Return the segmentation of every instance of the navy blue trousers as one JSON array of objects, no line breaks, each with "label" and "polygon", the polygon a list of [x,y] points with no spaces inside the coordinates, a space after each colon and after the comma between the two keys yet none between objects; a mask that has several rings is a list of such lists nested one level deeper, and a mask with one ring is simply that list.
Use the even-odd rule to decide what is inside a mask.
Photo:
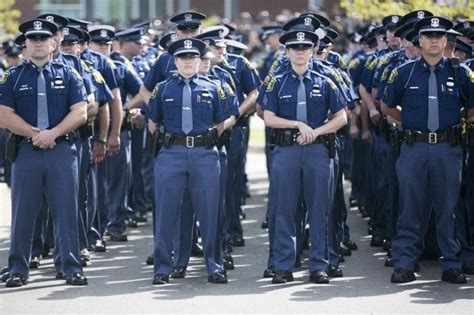
[{"label": "navy blue trousers", "polygon": [[442,256],[439,260],[443,270],[454,268],[461,268],[461,262],[458,256],[461,250],[456,236],[455,223],[455,208],[459,197],[461,181],[461,161],[462,153],[460,147],[451,147],[446,143],[432,145],[424,143],[416,143],[412,146],[402,145],[401,153],[396,166],[399,181],[400,207],[400,214],[397,226],[397,232],[392,244],[392,254],[395,268],[404,268],[413,270],[416,261],[419,257],[422,249],[420,242],[423,238],[426,226],[429,219],[431,207],[427,206],[426,196],[431,196],[431,200],[435,214],[437,239]]},{"label": "navy blue trousers", "polygon": [[55,227],[60,254],[62,258],[62,269],[66,276],[70,276],[74,273],[82,271],[79,258],[79,252],[77,223],[78,191],[78,156],[75,146],[64,142],[59,142],[53,149],[43,150],[35,150],[31,144],[22,144],[12,168],[12,224],[9,260],[9,269],[12,274],[17,273],[27,277],[29,273],[29,261],[31,252],[32,238],[35,221],[39,213],[42,199],[45,194]]}]

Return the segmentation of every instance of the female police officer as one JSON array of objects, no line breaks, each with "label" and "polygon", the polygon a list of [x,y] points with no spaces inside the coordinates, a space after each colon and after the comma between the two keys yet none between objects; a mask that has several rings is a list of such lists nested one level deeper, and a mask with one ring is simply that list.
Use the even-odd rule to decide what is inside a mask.
[{"label": "female police officer", "polygon": [[[197,39],[181,39],[168,46],[168,52],[175,57],[178,73],[156,85],[150,99],[151,115],[150,130],[153,134],[159,124],[164,127],[163,146],[155,160],[154,172],[155,180],[155,229],[154,276],[153,284],[167,284],[173,266],[171,258],[173,235],[185,188],[189,190],[193,206],[199,219],[204,248],[204,253],[209,283],[227,283],[227,278],[223,269],[218,226],[219,212],[219,181],[220,171],[216,135],[224,130],[225,126],[224,122],[228,116],[226,109],[226,95],[220,86],[209,80],[204,80],[198,76],[199,57],[205,49],[205,44]],[[216,125],[217,130],[211,129]]]},{"label": "female police officer", "polygon": [[[347,118],[344,109],[345,105],[335,85],[332,81],[309,69],[309,62],[312,56],[314,44],[318,41],[318,35],[309,31],[291,31],[281,36],[280,42],[286,46],[288,55],[291,61],[291,70],[276,76],[267,85],[262,104],[265,122],[268,127],[275,128],[278,135],[272,163],[270,179],[275,201],[274,205],[270,210],[270,224],[274,224],[274,263],[276,271],[272,283],[285,283],[293,280],[292,272],[296,253],[295,232],[295,215],[302,184],[308,210],[310,229],[311,247],[309,257],[310,281],[317,283],[328,283],[326,254],[327,250],[327,215],[330,202],[330,189],[332,174],[332,162],[322,140],[346,124]],[[333,118],[327,122],[329,111],[333,114]]]},{"label": "female police officer", "polygon": [[6,126],[13,134],[17,135],[17,146],[18,152],[12,168],[12,223],[9,262],[10,277],[6,283],[6,287],[17,287],[27,283],[29,271],[28,264],[30,256],[33,228],[44,191],[53,218],[58,238],[58,244],[62,259],[62,267],[68,284],[77,285],[87,285],[87,280],[83,275],[79,257],[77,224],[78,172],[77,152],[73,143],[75,139],[71,132],[86,122],[86,95],[82,79],[74,69],[61,63],[49,60],[53,45],[51,37],[58,30],[55,24],[45,20],[37,19],[22,23],[19,30],[26,35],[26,48],[30,56],[30,60],[8,70],[0,81],[0,123]]}]

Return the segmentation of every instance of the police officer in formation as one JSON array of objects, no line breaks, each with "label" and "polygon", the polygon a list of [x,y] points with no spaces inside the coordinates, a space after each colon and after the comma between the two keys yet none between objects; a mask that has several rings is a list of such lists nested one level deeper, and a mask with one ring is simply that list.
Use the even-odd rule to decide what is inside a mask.
[{"label": "police officer in formation", "polygon": [[[177,28],[160,39],[161,54],[146,36],[149,23],[140,23],[116,32],[113,27],[47,13],[21,25],[17,44],[24,44],[23,61],[5,70],[0,83],[0,125],[13,133],[12,172],[12,237],[8,268],[2,269],[2,279],[10,287],[27,284],[29,268],[38,268],[41,258],[53,246],[56,277],[76,286],[88,284],[81,270],[92,259],[89,251],[105,252],[107,236],[111,242],[127,241],[127,228],[139,227],[138,222],[146,222],[146,210],[153,209],[154,251],[146,262],[154,265],[153,284],[167,284],[170,278],[185,278],[190,255],[203,255],[210,283],[227,283],[227,270],[234,269],[232,247],[245,245],[240,217],[245,184],[245,163],[250,115],[256,110],[266,125],[266,156],[270,183],[267,214],[262,227],[269,230],[268,264],[263,276],[277,284],[293,281],[293,269],[300,267],[304,249],[308,249],[310,282],[328,283],[330,277],[343,277],[339,264],[358,247],[350,238],[342,180],[343,175],[352,182],[351,202],[369,221],[370,245],[387,251],[386,266],[395,268],[391,281],[395,283],[414,281],[420,260],[427,255],[440,257],[443,282],[466,283],[465,274],[474,274],[473,181],[474,80],[471,41],[474,36],[474,24],[467,22],[453,23],[426,10],[416,10],[403,16],[389,15],[378,24],[370,24],[351,36],[355,50],[345,59],[331,49],[339,36],[324,16],[306,12],[282,25],[263,26],[261,36],[269,51],[257,69],[241,54],[246,47],[230,24],[202,28],[203,13],[188,11],[170,18]],[[203,250],[198,245],[198,220]],[[154,151],[144,150],[152,143]]]},{"label": "police officer in formation", "polygon": [[18,287],[28,283],[31,243],[34,225],[44,191],[55,226],[58,241],[56,245],[59,249],[62,260],[62,267],[67,283],[73,285],[87,285],[87,280],[83,274],[79,253],[77,224],[78,192],[78,164],[74,130],[87,121],[86,93],[82,79],[76,70],[59,62],[50,60],[54,47],[52,36],[58,30],[57,25],[46,20],[36,19],[21,24],[20,30],[26,37],[26,48],[29,53],[29,60],[8,70],[3,75],[0,86],[0,98],[1,124],[11,131],[16,138],[16,151],[14,155],[12,169],[12,226],[9,265],[10,278],[6,281],[6,287]]}]

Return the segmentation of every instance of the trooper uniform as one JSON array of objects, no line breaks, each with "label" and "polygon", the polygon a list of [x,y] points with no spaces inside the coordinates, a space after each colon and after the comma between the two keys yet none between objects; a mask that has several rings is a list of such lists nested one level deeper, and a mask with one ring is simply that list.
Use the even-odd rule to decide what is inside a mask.
[{"label": "trooper uniform", "polygon": [[[333,168],[327,147],[323,144],[328,135],[319,136],[314,143],[303,146],[295,142],[298,129],[276,129],[276,132],[281,132],[283,137],[279,136],[274,151],[270,179],[271,187],[270,198],[274,203],[270,206],[269,225],[273,227],[273,249],[275,273],[272,283],[283,283],[293,280],[292,272],[296,257],[295,228],[295,217],[301,192],[304,191],[304,199],[307,205],[310,230],[311,248],[309,254],[309,267],[311,274],[310,280],[317,283],[328,283],[327,268],[327,216],[330,205],[330,187],[333,175]],[[295,121],[294,128],[298,127],[298,121],[306,122],[311,128],[319,128],[328,119],[328,112],[337,113],[346,107],[335,84],[330,80],[309,69],[301,77],[292,70],[275,77],[267,84],[261,105],[263,110],[271,112],[282,118]],[[288,47],[303,45],[307,47],[318,41],[318,35],[308,31],[291,31],[280,37],[280,42]]]},{"label": "trooper uniform", "polygon": [[[454,210],[460,193],[461,153],[458,137],[459,131],[456,127],[460,122],[460,93],[466,95],[468,108],[474,107],[474,74],[468,69],[462,66],[455,72],[449,60],[442,56],[438,64],[431,66],[423,57],[393,70],[388,80],[385,102],[390,109],[398,105],[402,108],[401,117],[406,143],[402,144],[401,153],[396,166],[400,189],[400,215],[397,225],[397,232],[392,244],[392,253],[395,269],[391,282],[409,282],[415,280],[414,269],[416,261],[421,253],[421,248],[417,245],[424,231],[420,226],[424,226],[428,220],[430,208],[426,207],[426,196],[430,196],[435,214],[437,237],[442,256],[439,260],[443,271],[441,280],[456,283],[465,283],[466,279],[461,270],[461,262],[459,258],[460,246],[455,236],[455,219]],[[415,30],[419,31],[421,36],[444,36],[453,25],[450,21],[440,17],[427,17],[415,23]]]},{"label": "trooper uniform", "polygon": [[[154,174],[155,178],[155,221],[154,284],[164,284],[168,282],[172,267],[171,253],[174,230],[185,189],[188,188],[193,207],[199,219],[204,248],[204,254],[209,283],[227,283],[227,278],[223,271],[218,224],[219,218],[219,182],[220,170],[218,153],[210,129],[216,124],[222,123],[226,119],[228,114],[225,110],[226,97],[221,87],[216,84],[195,75],[187,79],[178,74],[156,85],[150,100],[152,121],[164,127],[163,145],[155,160]],[[202,55],[206,45],[198,39],[184,39],[176,41],[169,46],[168,51],[173,56],[194,55]]]},{"label": "trooper uniform", "polygon": [[[9,258],[10,279],[6,282],[7,287],[20,286],[27,283],[29,271],[28,264],[30,257],[31,245],[34,223],[39,211],[39,207],[44,191],[56,227],[59,249],[62,259],[62,269],[69,284],[78,285],[87,285],[87,279],[83,276],[79,256],[77,223],[78,173],[78,163],[73,132],[56,138],[56,145],[51,149],[41,149],[35,146],[29,137],[17,136],[18,151],[12,167],[12,233]],[[74,69],[55,61],[48,61],[41,69],[32,62],[25,62],[7,71],[2,78],[0,86],[0,104],[10,108],[28,124],[43,129],[52,129],[61,123],[68,114],[71,106],[76,104],[85,108],[86,94],[82,79]],[[35,19],[22,24],[19,29],[28,38],[41,38],[50,37],[58,30],[55,24],[45,20]]]}]

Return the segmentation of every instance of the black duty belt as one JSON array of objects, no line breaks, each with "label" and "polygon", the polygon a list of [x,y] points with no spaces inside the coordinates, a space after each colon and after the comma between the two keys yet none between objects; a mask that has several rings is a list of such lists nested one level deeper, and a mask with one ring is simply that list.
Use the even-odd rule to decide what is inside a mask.
[{"label": "black duty belt", "polygon": [[449,134],[448,132],[436,133],[429,133],[414,131],[405,131],[404,133],[404,137],[407,142],[407,143],[414,142],[421,142],[431,144],[436,144],[440,143],[449,142],[450,140]]},{"label": "black duty belt", "polygon": [[[273,136],[274,144],[280,146],[288,146],[293,144],[297,142],[297,138],[300,134],[297,129],[273,129]],[[326,134],[317,137],[312,143],[320,144],[324,144],[328,143],[331,139],[335,137],[335,134]]]},{"label": "black duty belt", "polygon": [[191,148],[201,146],[205,146],[205,139],[204,135],[193,136],[189,136],[173,135],[173,139],[171,142],[172,145],[179,145],[184,146],[188,148]]},{"label": "black duty belt", "polygon": [[[56,143],[63,142],[69,142],[67,143],[72,144],[76,141],[77,137],[75,132],[71,132],[64,135],[57,137],[55,140]],[[33,144],[33,142],[32,138],[24,137],[20,136],[19,138],[19,142]],[[35,149],[40,150],[42,150],[41,149],[35,146]]]}]

